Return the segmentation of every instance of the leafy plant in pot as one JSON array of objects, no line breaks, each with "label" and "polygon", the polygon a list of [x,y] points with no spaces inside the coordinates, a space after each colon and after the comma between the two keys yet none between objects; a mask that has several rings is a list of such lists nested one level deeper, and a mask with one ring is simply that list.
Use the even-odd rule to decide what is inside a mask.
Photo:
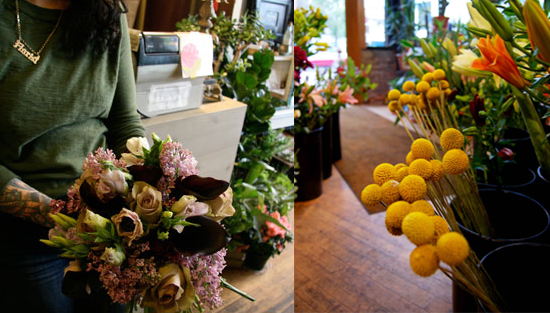
[{"label": "leafy plant in pot", "polygon": [[464,134],[471,136],[473,139],[473,146],[472,165],[476,172],[476,179],[480,187],[487,188],[505,189],[524,193],[528,193],[530,186],[535,180],[535,175],[532,170],[515,162],[515,144],[510,140],[503,139],[504,134],[513,120],[511,117],[514,112],[513,103],[515,100],[511,95],[501,100],[503,102],[489,101],[486,104],[484,99],[480,97],[476,94],[469,104],[472,121],[475,125],[464,130]]}]

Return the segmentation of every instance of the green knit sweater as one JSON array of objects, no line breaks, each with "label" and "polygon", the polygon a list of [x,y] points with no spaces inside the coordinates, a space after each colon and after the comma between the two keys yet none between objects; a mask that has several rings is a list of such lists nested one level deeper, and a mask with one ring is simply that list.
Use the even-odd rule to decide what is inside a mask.
[{"label": "green knit sweater", "polygon": [[[124,15],[121,19],[123,37],[115,52],[96,56],[91,52],[86,52],[76,58],[67,58],[60,41],[67,26],[61,21],[59,27],[45,47],[37,65],[32,63],[12,46],[18,37],[15,4],[14,0],[0,0],[0,193],[9,181],[16,177],[38,190],[54,198],[65,195],[67,190],[81,174],[82,163],[88,153],[95,151],[99,147],[108,147],[119,153],[124,150],[126,140],[131,137],[145,135],[135,103],[135,86],[127,24]],[[47,238],[47,229],[0,212],[0,250],[2,254],[0,262],[17,262],[21,257],[26,258],[40,252],[60,253],[39,242],[39,238]],[[54,27],[61,11],[40,8],[24,0],[19,0],[22,38],[37,52]],[[14,261],[9,261],[11,256],[15,257]]]},{"label": "green knit sweater", "polygon": [[[135,103],[135,86],[127,24],[124,15],[121,19],[123,37],[116,53],[94,56],[91,51],[73,59],[67,58],[60,41],[67,26],[62,21],[59,27],[45,47],[37,65],[32,63],[12,46],[18,37],[15,4],[14,0],[0,0],[0,191],[12,178],[17,177],[38,190],[52,197],[61,197],[80,174],[83,161],[87,154],[94,151],[99,147],[108,147],[119,153],[123,151],[127,138],[145,135]],[[24,0],[19,0],[20,15],[23,39],[37,52],[53,29],[60,15],[60,11],[40,8]]]}]

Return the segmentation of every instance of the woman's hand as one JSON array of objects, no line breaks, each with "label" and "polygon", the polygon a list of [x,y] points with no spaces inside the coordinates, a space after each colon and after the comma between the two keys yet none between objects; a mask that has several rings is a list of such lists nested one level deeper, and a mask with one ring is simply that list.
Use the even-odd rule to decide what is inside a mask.
[{"label": "woman's hand", "polygon": [[51,198],[31,187],[19,179],[13,178],[8,184],[4,190],[0,195],[0,211],[46,227],[53,227],[54,223],[49,217]]}]

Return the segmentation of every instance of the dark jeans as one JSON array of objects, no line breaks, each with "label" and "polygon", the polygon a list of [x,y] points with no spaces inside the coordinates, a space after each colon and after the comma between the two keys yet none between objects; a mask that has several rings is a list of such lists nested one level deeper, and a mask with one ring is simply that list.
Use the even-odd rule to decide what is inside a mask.
[{"label": "dark jeans", "polygon": [[58,257],[54,254],[43,253],[14,257],[13,255],[5,256],[0,253],[0,312],[5,313],[93,313],[105,312],[112,313],[124,313],[124,306],[116,304],[111,306],[109,297],[105,295],[100,299],[92,297],[90,299],[74,301],[61,293],[62,288],[63,270],[68,264],[68,260]]}]

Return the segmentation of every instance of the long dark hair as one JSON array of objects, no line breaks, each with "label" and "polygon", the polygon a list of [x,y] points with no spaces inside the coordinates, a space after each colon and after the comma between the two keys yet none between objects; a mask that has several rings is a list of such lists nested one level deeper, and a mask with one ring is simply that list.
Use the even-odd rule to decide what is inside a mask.
[{"label": "long dark hair", "polygon": [[67,24],[64,41],[64,46],[69,55],[73,57],[77,56],[89,48],[97,55],[101,54],[107,50],[111,53],[117,45],[121,37],[121,27],[120,20],[121,14],[127,12],[126,6],[122,0],[72,0],[68,9],[64,13],[63,22]]}]

